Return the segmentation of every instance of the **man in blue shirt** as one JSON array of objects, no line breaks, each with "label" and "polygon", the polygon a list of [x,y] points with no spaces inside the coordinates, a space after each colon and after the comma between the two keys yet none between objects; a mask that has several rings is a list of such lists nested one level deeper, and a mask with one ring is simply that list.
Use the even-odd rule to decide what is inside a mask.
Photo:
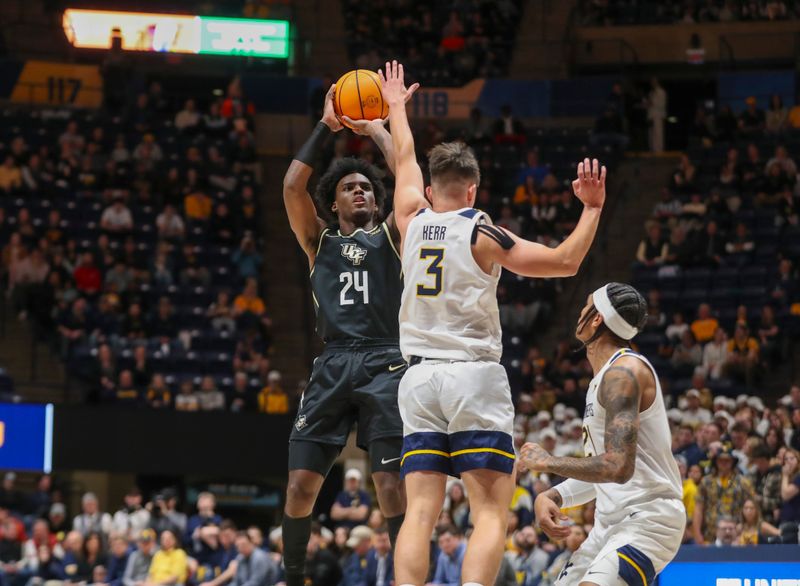
[{"label": "man in blue shirt", "polygon": [[372,530],[368,527],[364,525],[360,525],[353,528],[347,541],[346,546],[353,551],[345,561],[343,569],[343,577],[340,586],[367,586],[368,555],[370,550],[373,534]]},{"label": "man in blue shirt", "polygon": [[349,528],[353,528],[359,525],[366,524],[370,513],[371,500],[369,494],[361,488],[362,475],[358,469],[352,468],[345,473],[345,489],[337,495],[336,500],[331,509],[331,518],[335,523],[337,527],[343,526]]},{"label": "man in blue shirt", "polygon": [[460,532],[455,526],[448,526],[439,533],[438,542],[440,552],[437,562],[435,573],[431,583],[442,586],[461,586],[461,569],[463,560],[466,550],[466,544],[463,540]]},{"label": "man in blue shirt", "polygon": [[197,505],[198,513],[189,518],[184,539],[184,543],[190,543],[194,540],[199,540],[199,529],[204,526],[211,525],[219,526],[222,521],[221,517],[215,513],[216,501],[214,495],[209,492],[201,492],[198,496]]},{"label": "man in blue shirt", "polygon": [[550,172],[549,166],[540,164],[538,151],[534,150],[530,150],[527,154],[526,159],[526,166],[521,169],[518,174],[517,181],[517,185],[525,185],[527,178],[532,177],[536,186],[539,187]]}]

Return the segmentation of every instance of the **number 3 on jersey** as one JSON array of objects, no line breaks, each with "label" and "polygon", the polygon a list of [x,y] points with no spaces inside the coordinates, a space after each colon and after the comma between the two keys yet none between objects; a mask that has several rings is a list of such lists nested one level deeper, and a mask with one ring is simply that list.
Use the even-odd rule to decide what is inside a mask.
[{"label": "number 3 on jersey", "polygon": [[442,264],[445,252],[443,248],[420,248],[420,260],[430,259],[426,273],[433,277],[432,287],[427,284],[417,284],[416,292],[418,296],[427,296],[434,297],[439,295],[442,291],[443,277],[443,269]]},{"label": "number 3 on jersey", "polygon": [[342,306],[355,304],[355,300],[346,296],[351,287],[354,291],[362,293],[364,304],[369,304],[369,294],[368,271],[364,271],[342,272],[339,276],[339,280],[343,285],[340,294],[340,305]]}]

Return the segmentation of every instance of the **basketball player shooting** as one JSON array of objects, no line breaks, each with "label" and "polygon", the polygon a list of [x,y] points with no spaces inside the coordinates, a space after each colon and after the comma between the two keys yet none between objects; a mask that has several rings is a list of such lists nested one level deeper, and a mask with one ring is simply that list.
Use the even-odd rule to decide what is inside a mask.
[{"label": "basketball player shooting", "polygon": [[472,149],[461,143],[438,144],[429,155],[431,186],[424,185],[405,108],[406,94],[402,64],[386,63],[382,92],[389,105],[396,164],[395,218],[401,238],[402,263],[405,279],[400,312],[400,343],[403,356],[411,365],[403,376],[398,394],[404,432],[402,465],[408,500],[406,515],[399,537],[395,559],[397,585],[423,585],[428,571],[430,537],[443,504],[447,475],[460,475],[466,485],[474,527],[462,566],[462,584],[493,585],[502,559],[509,507],[514,489],[513,473],[515,458],[512,440],[514,410],[505,369],[500,365],[501,331],[496,293],[501,266],[529,278],[574,276],[592,243],[604,203],[606,170],[597,163],[581,162],[573,188],[585,207],[576,228],[555,250],[523,239],[493,224],[486,214],[472,208],[481,174]]},{"label": "basketball player shooting", "polygon": [[[399,531],[405,506],[399,469],[403,433],[397,404],[397,388],[406,365],[399,351],[398,315],[402,285],[400,261],[397,251],[399,236],[392,213],[381,221],[386,193],[377,169],[359,159],[347,158],[336,161],[320,179],[315,193],[323,220],[306,188],[315,166],[332,134],[343,129],[332,103],[335,86],[331,86],[325,100],[323,117],[291,163],[284,178],[284,201],[292,230],[308,258],[318,332],[327,344],[323,353],[315,361],[311,377],[302,399],[289,441],[289,473],[282,531],[287,586],[302,586],[305,582],[305,563],[312,511],[324,480],[356,422],[358,428],[357,445],[368,452],[378,501],[393,540]],[[392,142],[382,120],[356,121],[346,120],[356,132],[372,137],[381,150],[391,170],[394,165]]]},{"label": "basketball player shooting", "polygon": [[646,325],[647,304],[636,289],[627,284],[609,283],[589,296],[578,320],[576,336],[584,345],[595,376],[588,388],[583,425],[584,458],[554,457],[537,444],[524,444],[519,462],[530,470],[567,477],[566,481],[539,495],[535,502],[535,516],[545,533],[553,539],[564,539],[570,528],[560,523],[568,518],[561,513],[561,508],[579,506],[597,498],[595,524],[587,539],[573,555],[559,576],[556,586],[648,586],[678,552],[684,532],[686,515],[682,500],[682,484],[678,468],[671,452],[671,435],[658,376],[647,358],[629,349],[629,341]]}]

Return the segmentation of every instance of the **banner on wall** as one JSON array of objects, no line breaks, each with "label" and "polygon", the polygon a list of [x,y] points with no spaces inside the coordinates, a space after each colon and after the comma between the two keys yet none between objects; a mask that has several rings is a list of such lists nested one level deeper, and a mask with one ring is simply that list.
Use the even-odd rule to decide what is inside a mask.
[{"label": "banner on wall", "polygon": [[19,75],[13,84],[10,96],[12,102],[31,104],[43,104],[57,106],[72,106],[96,108],[101,106],[103,97],[102,80],[98,67],[93,65],[79,65],[40,61],[27,61],[19,71]]}]

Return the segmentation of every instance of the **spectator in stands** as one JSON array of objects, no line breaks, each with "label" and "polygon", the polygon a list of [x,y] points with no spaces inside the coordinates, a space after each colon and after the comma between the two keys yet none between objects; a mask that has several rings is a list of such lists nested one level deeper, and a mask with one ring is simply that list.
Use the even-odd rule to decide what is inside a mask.
[{"label": "spectator in stands", "polygon": [[50,507],[47,518],[52,533],[60,533],[65,534],[71,527],[66,515],[66,508],[64,504],[59,502],[55,502]]},{"label": "spectator in stands", "polygon": [[261,325],[268,328],[271,322],[266,315],[266,308],[263,301],[258,295],[257,286],[257,282],[255,278],[247,278],[243,292],[234,299],[234,315],[237,320],[237,329],[246,330]]},{"label": "spectator in stands", "polygon": [[9,281],[11,292],[11,300],[12,310],[19,315],[20,320],[24,320],[31,307],[31,301],[38,288],[42,286],[50,271],[50,267],[45,256],[40,249],[35,248],[17,263]]},{"label": "spectator in stands", "polygon": [[650,128],[649,139],[650,150],[658,154],[664,150],[664,125],[667,115],[668,95],[661,85],[658,79],[654,77],[651,80],[651,89],[647,99],[647,117]]},{"label": "spectator in stands", "polygon": [[777,513],[780,509],[781,499],[781,468],[778,464],[772,465],[770,451],[763,443],[759,443],[750,451],[749,460],[753,467],[750,479],[754,489],[755,501],[759,507],[761,516],[772,524],[778,520]]},{"label": "spectator in stands", "polygon": [[756,135],[762,133],[765,128],[765,112],[757,107],[757,100],[753,95],[745,99],[746,109],[739,115],[738,125],[740,134],[745,137]]},{"label": "spectator in stands", "polygon": [[514,544],[517,548],[511,550],[506,554],[510,559],[515,572],[519,578],[518,582],[522,586],[528,586],[534,584],[548,566],[549,556],[539,545],[539,538],[531,524],[523,527],[514,534]]},{"label": "spectator in stands", "polygon": [[158,234],[161,239],[173,242],[182,241],[185,235],[185,225],[182,218],[177,212],[174,206],[170,204],[166,204],[163,211],[156,217],[156,225],[158,230]]},{"label": "spectator in stands", "polygon": [[164,157],[162,149],[155,140],[155,135],[151,133],[145,133],[142,137],[141,141],[135,148],[132,154],[133,160],[143,164],[145,170],[149,171],[154,170],[157,165],[162,161]]},{"label": "spectator in stands", "polygon": [[36,568],[34,575],[31,579],[32,586],[38,586],[53,581],[61,581],[66,580],[67,576],[62,563],[60,559],[54,556],[52,550],[47,545],[43,545],[38,548],[37,553]]},{"label": "spectator in stands", "polygon": [[187,524],[187,516],[177,509],[178,500],[174,489],[170,488],[166,488],[160,493],[154,495],[152,503],[147,506],[151,513],[151,519],[150,528],[159,533],[165,529],[170,529],[177,535],[181,535],[185,533]]},{"label": "spectator in stands", "polygon": [[288,413],[289,406],[288,395],[281,386],[281,375],[279,371],[274,370],[269,372],[266,385],[260,392],[258,396],[258,408],[259,412],[271,414],[284,414]]},{"label": "spectator in stands", "polygon": [[198,495],[197,504],[197,513],[188,519],[186,530],[186,543],[198,538],[198,529],[209,523],[218,526],[222,523],[221,517],[215,512],[216,504],[216,500],[212,492],[202,492]]},{"label": "spectator in stands", "polygon": [[209,272],[197,253],[195,247],[191,244],[185,243],[182,248],[183,255],[179,262],[180,272],[180,283],[184,286],[199,286],[208,287],[210,283],[211,277]]},{"label": "spectator in stands", "polygon": [[271,586],[279,581],[279,569],[275,562],[271,559],[268,553],[257,547],[247,531],[238,531],[235,542],[237,551],[235,576],[230,585],[235,586]]},{"label": "spectator in stands", "polygon": [[196,130],[201,120],[199,112],[197,111],[195,101],[192,99],[187,99],[184,105],[184,108],[177,113],[174,120],[174,125],[178,130],[184,132]]},{"label": "spectator in stands", "polygon": [[12,155],[8,154],[0,167],[0,190],[6,194],[10,194],[18,192],[22,187],[22,172],[16,163]]},{"label": "spectator in stands", "polygon": [[513,114],[512,109],[510,105],[502,105],[500,118],[494,124],[493,132],[495,142],[502,143],[511,143],[524,144],[526,140],[524,126]]},{"label": "spectator in stands", "polygon": [[757,332],[760,348],[760,356],[769,365],[773,365],[777,363],[781,356],[782,350],[782,331],[776,320],[773,307],[769,305],[765,305],[762,309],[761,317],[758,326]]},{"label": "spectator in stands", "polygon": [[232,245],[235,241],[237,236],[236,221],[230,213],[228,205],[223,202],[217,205],[214,209],[214,213],[211,218],[209,226],[209,233],[215,243],[222,245]]},{"label": "spectator in stands", "polygon": [[678,429],[675,446],[672,452],[677,456],[685,458],[688,467],[694,466],[704,459],[705,455],[696,442],[694,437],[695,431],[695,426],[683,422],[681,417],[681,423]]},{"label": "spectator in stands", "polygon": [[755,246],[754,242],[750,235],[749,231],[746,224],[739,222],[736,227],[734,235],[729,240],[725,247],[726,253],[730,255],[750,253],[754,250]]},{"label": "spectator in stands", "polygon": [[466,542],[463,541],[461,533],[456,527],[449,525],[438,532],[438,545],[440,552],[437,560],[433,578],[431,584],[443,586],[451,586],[455,584],[461,584],[461,570],[466,549]]},{"label": "spectator in stands", "polygon": [[346,559],[343,564],[343,574],[341,586],[356,586],[367,584],[368,556],[373,536],[373,532],[367,525],[358,525],[352,529],[346,544],[347,548],[352,552]]},{"label": "spectator in stands", "polygon": [[780,95],[773,94],[770,99],[770,107],[766,114],[765,126],[768,133],[775,134],[781,134],[786,130],[788,123],[788,110],[784,105]]},{"label": "spectator in stands", "polygon": [[540,586],[553,586],[561,573],[567,566],[572,555],[581,545],[586,539],[587,535],[584,528],[580,525],[572,525],[570,528],[570,533],[565,539],[563,545],[563,549],[559,548],[560,552],[552,560],[548,567],[542,575],[542,579],[539,583]]},{"label": "spectator in stands", "polygon": [[192,380],[183,380],[179,386],[179,393],[175,398],[175,411],[186,411],[193,412],[199,410],[199,400],[198,396],[194,391]]},{"label": "spectator in stands", "polygon": [[780,535],[780,531],[772,524],[762,518],[761,511],[754,500],[749,499],[745,501],[742,512],[742,521],[737,527],[737,532],[738,538],[734,545],[747,546],[754,546],[759,544],[763,539]]},{"label": "spectator in stands", "polygon": [[686,393],[687,404],[686,408],[682,409],[682,423],[687,425],[694,426],[707,423],[711,421],[711,414],[708,409],[701,407],[701,396],[699,390],[695,389],[689,389]]},{"label": "spectator in stands", "polygon": [[367,555],[366,578],[366,584],[369,586],[390,586],[394,581],[394,571],[393,556],[388,531],[385,526],[382,525],[373,530],[373,535],[372,546]]},{"label": "spectator in stands", "polygon": [[79,152],[83,150],[85,143],[85,138],[78,130],[78,125],[76,121],[72,120],[69,121],[65,130],[58,139],[59,145],[68,147],[72,151]]},{"label": "spectator in stands", "polygon": [[142,496],[140,490],[134,486],[128,491],[124,497],[124,507],[115,513],[113,519],[113,532],[123,535],[132,540],[149,526],[150,514],[142,505]]},{"label": "spectator in stands", "polygon": [[24,579],[25,576],[18,576],[19,572],[19,563],[22,559],[22,550],[21,537],[16,523],[11,519],[6,519],[0,526],[0,579],[7,583],[15,578],[20,578]]},{"label": "spectator in stands", "polygon": [[371,499],[368,493],[362,489],[362,474],[358,469],[352,468],[345,473],[345,487],[337,496],[331,510],[331,518],[337,527],[353,528],[358,525],[366,524],[369,517],[369,512],[371,504]]},{"label": "spectator in stands", "polygon": [[661,228],[659,224],[653,223],[647,228],[647,237],[641,241],[637,250],[636,257],[637,261],[645,266],[657,266],[661,264],[665,261],[668,250],[668,245],[663,239],[661,233]]},{"label": "spectator in stands", "polygon": [[163,347],[169,347],[171,343],[178,333],[176,325],[174,322],[174,309],[168,297],[162,296],[159,300],[157,308],[147,325],[147,332],[149,337],[159,339],[159,344]]},{"label": "spectator in stands", "polygon": [[741,178],[743,189],[748,192],[757,192],[763,185],[764,180],[765,164],[761,157],[759,148],[756,144],[752,143],[748,145],[746,153],[746,160],[740,164],[738,172]]},{"label": "spectator in stands", "polygon": [[[489,123],[484,119],[482,111],[478,107],[474,107],[470,112],[470,116],[465,129],[464,134],[466,142],[472,146],[488,143],[491,138]],[[319,120],[322,116],[318,116],[315,120]]]},{"label": "spectator in stands", "polygon": [[713,339],[716,331],[719,327],[719,323],[712,313],[711,306],[707,303],[703,303],[699,305],[697,312],[697,319],[691,323],[691,330],[695,337],[697,342],[702,343],[706,343]]},{"label": "spectator in stands", "polygon": [[81,261],[74,271],[73,276],[77,288],[80,292],[90,296],[96,295],[102,289],[102,276],[100,271],[95,264],[94,255],[90,252],[85,252],[81,257]]},{"label": "spectator in stands", "polygon": [[78,531],[73,530],[67,534],[62,544],[64,555],[62,560],[65,574],[68,582],[88,582],[91,578],[91,568],[86,560],[84,550],[84,536]]},{"label": "spectator in stands", "polygon": [[717,519],[714,546],[717,547],[729,547],[734,545],[737,538],[737,523],[733,516],[727,515],[722,515]]},{"label": "spectator in stands", "polygon": [[783,540],[788,543],[797,543],[798,535],[798,524],[800,524],[800,453],[788,447],[783,454],[781,474],[781,505],[779,517],[781,535],[789,535],[795,539]]},{"label": "spectator in stands", "polygon": [[327,545],[322,535],[322,526],[317,522],[313,522],[309,542],[307,546],[306,569],[306,575],[315,586],[339,586],[342,576],[342,571],[338,561],[335,555]]},{"label": "spectator in stands", "polygon": [[682,376],[689,376],[694,372],[695,368],[702,363],[702,347],[698,344],[692,331],[687,331],[683,333],[680,342],[674,347],[671,359],[671,363],[676,374]]},{"label": "spectator in stands", "polygon": [[185,583],[188,575],[188,560],[185,552],[178,547],[178,541],[176,535],[168,528],[161,533],[160,542],[161,547],[153,556],[145,585],[152,586],[180,585]]},{"label": "spectator in stands", "polygon": [[738,121],[729,105],[722,105],[719,110],[714,122],[714,126],[716,134],[716,138],[720,141],[727,142],[731,142],[735,139],[738,128]]},{"label": "spectator in stands", "polygon": [[126,538],[120,535],[113,535],[110,540],[110,552],[107,559],[107,576],[105,582],[110,586],[123,586],[123,578],[131,553],[128,546],[128,542]]},{"label": "spectator in stands", "polygon": [[84,541],[83,557],[89,570],[89,576],[94,576],[95,570],[99,567],[104,569],[107,564],[107,557],[103,549],[103,539],[100,534],[93,532],[88,535]]},{"label": "spectator in stands", "polygon": [[63,312],[58,321],[58,330],[62,340],[62,356],[66,357],[74,346],[80,340],[86,336],[90,328],[91,322],[88,313],[86,298],[78,297],[72,303],[69,309]]},{"label": "spectator in stands", "polygon": [[728,344],[727,335],[724,329],[717,327],[714,334],[714,338],[706,344],[703,350],[703,360],[702,365],[707,377],[713,380],[719,380],[723,375],[723,369],[725,364],[728,360]]},{"label": "spectator in stands", "polygon": [[240,247],[233,253],[232,258],[233,263],[237,266],[237,270],[240,278],[249,280],[256,279],[259,275],[261,265],[263,262],[263,257],[256,251],[254,239],[249,234],[242,239]]},{"label": "spectator in stands", "polygon": [[199,189],[194,189],[184,198],[184,212],[187,219],[191,222],[206,223],[211,216],[213,205],[212,199],[203,191]]},{"label": "spectator in stands", "polygon": [[235,412],[253,412],[257,410],[257,406],[256,399],[250,391],[248,378],[246,373],[242,372],[236,372],[234,376],[234,382],[233,391],[230,397],[229,406],[230,411]]},{"label": "spectator in stands", "polygon": [[198,397],[200,410],[204,411],[225,410],[225,397],[223,393],[217,389],[216,384],[213,377],[207,375],[201,380],[200,392]]},{"label": "spectator in stands", "polygon": [[745,500],[754,498],[752,486],[747,478],[739,474],[735,466],[736,460],[729,449],[722,448],[712,457],[712,472],[702,479],[696,501],[693,522],[694,542],[701,545],[711,542],[714,538],[718,520],[723,516],[727,515],[733,519],[734,529],[736,520],[740,519],[742,510]]},{"label": "spectator in stands", "polygon": [[740,324],[736,326],[734,337],[728,344],[728,359],[723,368],[724,375],[728,378],[732,378],[740,382],[744,382],[748,387],[752,386],[758,373],[760,354],[760,348],[756,339],[751,336],[746,325]]},{"label": "spectator in stands", "polygon": [[236,324],[230,299],[230,293],[226,290],[222,290],[217,293],[216,300],[210,305],[206,313],[206,317],[210,318],[212,327],[218,332],[226,331],[232,334],[236,329]]},{"label": "spectator in stands", "polygon": [[122,404],[134,405],[138,403],[140,398],[140,394],[134,383],[133,374],[131,370],[125,369],[120,372],[118,382],[112,393],[106,393],[106,399],[112,401]]},{"label": "spectator in stands", "polygon": [[146,392],[145,399],[148,406],[155,409],[168,409],[172,407],[172,394],[162,374],[157,373],[152,375],[152,378]]}]

